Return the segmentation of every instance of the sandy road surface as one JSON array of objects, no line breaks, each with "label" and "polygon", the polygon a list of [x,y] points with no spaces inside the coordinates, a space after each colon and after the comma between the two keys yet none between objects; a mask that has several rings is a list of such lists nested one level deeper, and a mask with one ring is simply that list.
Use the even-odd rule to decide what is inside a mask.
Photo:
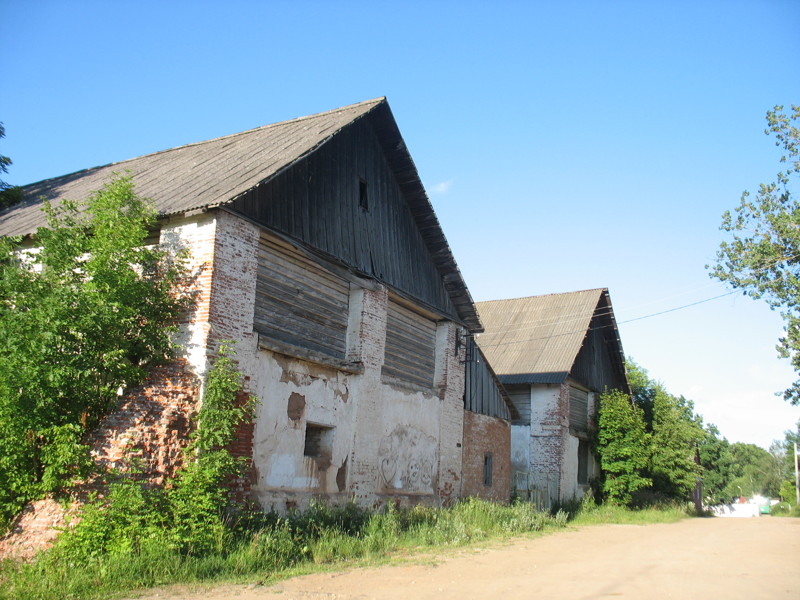
[{"label": "sandy road surface", "polygon": [[200,593],[153,593],[144,597],[177,600],[357,600],[453,599],[490,598],[500,600],[531,599],[599,599],[603,598],[652,599],[800,599],[800,519],[766,517],[747,519],[689,519],[673,524],[592,526],[476,550],[461,550],[450,557],[442,556],[425,564],[403,564],[298,577],[267,587],[229,586]]}]

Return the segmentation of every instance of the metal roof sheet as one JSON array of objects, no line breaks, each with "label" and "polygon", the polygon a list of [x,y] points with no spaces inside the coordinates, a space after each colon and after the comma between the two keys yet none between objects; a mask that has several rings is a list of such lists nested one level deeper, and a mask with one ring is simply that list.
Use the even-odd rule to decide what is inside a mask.
[{"label": "metal roof sheet", "polygon": [[476,304],[485,331],[478,337],[478,343],[503,383],[560,383],[566,379],[580,350],[602,295],[608,291],[602,288],[581,291],[504,300],[480,302]]}]

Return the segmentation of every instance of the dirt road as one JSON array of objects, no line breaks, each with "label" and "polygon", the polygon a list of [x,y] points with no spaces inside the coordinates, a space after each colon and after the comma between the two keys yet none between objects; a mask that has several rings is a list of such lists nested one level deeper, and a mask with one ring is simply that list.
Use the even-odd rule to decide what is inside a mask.
[{"label": "dirt road", "polygon": [[673,524],[592,526],[476,550],[461,550],[450,557],[441,556],[423,564],[404,564],[299,577],[266,587],[231,586],[197,594],[159,594],[159,598],[202,600],[362,600],[451,599],[494,598],[498,600],[622,598],[656,600],[669,598],[767,599],[800,598],[800,519],[766,517],[747,519],[689,519]]}]

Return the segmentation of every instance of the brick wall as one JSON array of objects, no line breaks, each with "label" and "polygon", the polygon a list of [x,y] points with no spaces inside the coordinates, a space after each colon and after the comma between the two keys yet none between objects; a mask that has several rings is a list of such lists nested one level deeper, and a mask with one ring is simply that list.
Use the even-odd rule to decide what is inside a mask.
[{"label": "brick wall", "polygon": [[[154,369],[143,384],[132,389],[121,398],[117,409],[101,421],[100,425],[87,439],[93,458],[104,467],[126,470],[133,466],[142,472],[139,477],[155,485],[163,483],[166,478],[173,476],[183,463],[183,451],[187,444],[192,417],[197,407],[198,379],[186,369],[184,359]],[[8,557],[31,559],[38,551],[50,547],[69,517],[74,517],[86,500],[88,492],[99,487],[94,483],[88,483],[73,490],[70,505],[66,507],[50,497],[29,504],[18,517],[7,534],[0,541],[0,559]]]},{"label": "brick wall", "polygon": [[217,228],[214,243],[213,273],[210,288],[210,304],[208,320],[210,326],[209,353],[213,353],[218,342],[225,340],[234,340],[238,346],[251,347],[256,336],[253,330],[253,321],[257,272],[257,252],[260,235],[260,229],[248,221],[221,210],[217,217]]},{"label": "brick wall", "polygon": [[[234,441],[227,447],[233,457],[247,460],[246,465],[241,476],[234,479],[230,482],[230,489],[235,499],[240,502],[247,502],[251,500],[251,489],[257,475],[252,461],[253,449],[254,422],[252,419],[238,425],[235,434]],[[237,402],[240,406],[248,401],[249,393],[241,391],[237,396]]]},{"label": "brick wall", "polygon": [[[462,471],[462,496],[474,496],[500,502],[508,502],[510,498],[511,482],[510,448],[511,440],[510,422],[464,410],[464,441]],[[485,454],[492,454],[492,486],[486,486],[484,476]]]},{"label": "brick wall", "polygon": [[142,477],[154,485],[162,484],[166,478],[172,477],[183,464],[183,451],[186,446],[192,418],[197,408],[198,379],[188,371],[184,359],[152,370],[144,384],[133,389],[123,397],[117,409],[105,418],[88,439],[94,459],[104,467],[125,470],[133,466],[142,472]]},{"label": "brick wall", "polygon": [[374,504],[378,502],[377,488],[380,480],[380,466],[377,461],[381,440],[379,424],[382,420],[382,399],[380,373],[382,368],[386,335],[388,303],[388,291],[382,286],[373,290],[364,289],[361,293],[360,305],[352,307],[359,314],[355,315],[355,336],[357,341],[353,344],[350,358],[364,364],[364,372],[359,378],[358,398],[354,398],[353,433],[349,459],[350,467],[348,487],[355,500],[364,505]]},{"label": "brick wall", "polygon": [[459,333],[459,328],[455,323],[447,322],[439,325],[437,333],[437,359],[441,365],[440,396],[441,400],[439,422],[439,471],[438,494],[441,503],[448,504],[462,496],[462,455],[464,439],[464,406],[463,402],[465,381],[465,345],[461,345],[460,353],[455,354],[456,338]]}]

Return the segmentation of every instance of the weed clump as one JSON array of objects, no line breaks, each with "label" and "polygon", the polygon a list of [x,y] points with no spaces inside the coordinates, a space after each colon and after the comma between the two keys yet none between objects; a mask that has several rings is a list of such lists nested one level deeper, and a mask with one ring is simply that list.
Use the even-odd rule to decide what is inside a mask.
[{"label": "weed clump", "polygon": [[165,504],[169,502],[167,495],[140,487],[131,480],[119,481],[111,491],[106,506],[88,505],[81,523],[63,536],[57,545],[30,564],[22,565],[8,561],[0,566],[0,598],[30,599],[93,598],[160,585],[220,581],[264,581],[317,565],[359,560],[380,560],[397,551],[452,546],[563,527],[568,520],[565,512],[554,516],[536,510],[532,504],[518,503],[507,506],[471,498],[447,508],[417,507],[401,509],[390,503],[378,510],[368,510],[351,503],[336,506],[314,501],[306,511],[293,511],[285,515],[242,510],[238,513],[222,513],[199,531],[189,531],[190,538],[203,543],[186,543],[187,530],[176,527]]}]

